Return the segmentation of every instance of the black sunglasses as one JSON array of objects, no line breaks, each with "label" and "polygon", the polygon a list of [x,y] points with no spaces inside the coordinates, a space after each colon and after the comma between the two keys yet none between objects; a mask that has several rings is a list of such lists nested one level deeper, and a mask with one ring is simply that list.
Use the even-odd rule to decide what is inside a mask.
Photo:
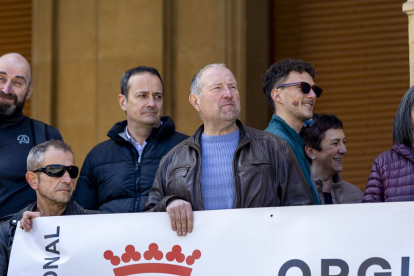
[{"label": "black sunglasses", "polygon": [[305,82],[298,82],[296,83],[284,84],[277,87],[277,89],[280,88],[291,86],[299,85],[300,86],[302,91],[304,94],[308,94],[311,90],[311,87],[315,94],[318,99],[321,95],[323,91],[323,89],[317,86],[313,85],[311,86],[309,83]]},{"label": "black sunglasses", "polygon": [[79,170],[77,166],[67,166],[55,164],[53,164],[38,169],[33,171],[34,172],[43,172],[52,177],[62,177],[65,173],[67,171],[72,179],[73,179],[77,178]]}]

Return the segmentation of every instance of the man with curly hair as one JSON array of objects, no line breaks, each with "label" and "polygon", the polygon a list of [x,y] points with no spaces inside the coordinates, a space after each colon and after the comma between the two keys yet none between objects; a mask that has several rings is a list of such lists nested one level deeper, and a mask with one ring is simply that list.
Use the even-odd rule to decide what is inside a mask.
[{"label": "man with curly hair", "polygon": [[320,97],[323,90],[319,87],[315,85],[314,80],[316,73],[311,63],[300,60],[286,59],[276,63],[269,68],[263,78],[263,91],[274,113],[270,122],[265,131],[269,132],[287,141],[294,153],[311,190],[315,204],[321,204],[316,188],[311,179],[310,172],[310,167],[304,153],[304,143],[299,134],[304,122],[312,118],[313,114],[313,108],[315,104],[316,98]]}]

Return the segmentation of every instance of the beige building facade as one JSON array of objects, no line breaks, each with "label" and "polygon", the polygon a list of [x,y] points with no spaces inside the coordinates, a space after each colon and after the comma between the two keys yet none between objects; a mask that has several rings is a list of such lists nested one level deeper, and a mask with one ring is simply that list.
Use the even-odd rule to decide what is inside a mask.
[{"label": "beige building facade", "polygon": [[[125,115],[118,105],[117,96],[120,92],[119,83],[123,73],[128,69],[140,65],[152,66],[159,70],[165,80],[165,91],[164,114],[173,117],[178,130],[188,134],[192,134],[202,122],[188,101],[190,81],[195,73],[207,64],[217,62],[226,63],[235,74],[239,82],[243,109],[240,118],[245,122],[249,121],[248,116],[259,119],[263,128],[268,117],[268,108],[261,93],[261,76],[268,66],[268,46],[267,13],[268,9],[266,1],[180,1],[158,0],[125,0],[121,1],[103,0],[73,0],[69,1],[35,0],[33,4],[33,37],[32,62],[36,92],[33,97],[31,113],[34,117],[53,124],[59,128],[65,140],[75,148],[78,164],[82,162],[88,151],[96,144],[106,139],[106,133],[115,122],[125,119]],[[258,95],[252,98],[246,93],[247,89],[256,91]],[[246,43],[250,35],[254,35],[254,43]],[[247,13],[251,14],[252,23],[248,18]]]},{"label": "beige building facade", "polygon": [[[0,53],[21,52],[32,63],[35,91],[25,110],[26,114],[51,124],[60,130],[66,142],[73,146],[77,164],[81,165],[86,155],[93,146],[107,138],[106,133],[115,122],[126,119],[117,102],[121,76],[128,69],[142,64],[159,69],[165,84],[164,115],[172,116],[178,130],[191,135],[202,122],[188,101],[190,82],[195,73],[207,64],[218,62],[226,63],[237,77],[243,109],[240,118],[245,124],[261,129],[267,126],[272,115],[261,89],[261,80],[268,67],[278,60],[289,57],[302,59],[313,63],[317,71],[316,83],[324,89],[324,95],[316,102],[315,113],[336,114],[344,123],[348,152],[345,161],[344,179],[359,186],[363,191],[373,161],[380,152],[390,148],[392,123],[399,101],[410,85],[408,19],[402,10],[403,1],[361,1],[249,0],[32,0],[15,0],[0,9],[9,21],[2,25],[11,28],[10,43],[0,48]],[[412,3],[404,4],[404,10],[410,15]],[[16,23],[19,18],[24,23]],[[18,26],[20,34],[15,34]]]}]

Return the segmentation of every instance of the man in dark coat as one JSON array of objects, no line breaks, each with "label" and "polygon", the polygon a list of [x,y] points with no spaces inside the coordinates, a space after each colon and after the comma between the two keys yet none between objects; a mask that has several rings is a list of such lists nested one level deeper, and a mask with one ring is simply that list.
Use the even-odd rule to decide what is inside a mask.
[{"label": "man in dark coat", "polygon": [[70,146],[61,141],[55,140],[51,140],[38,145],[32,148],[27,159],[27,172],[25,176],[29,186],[35,191],[37,200],[14,215],[10,215],[10,219],[0,223],[0,276],[6,276],[14,237],[18,222],[24,217],[20,227],[30,229],[31,225],[31,218],[38,216],[49,216],[80,215],[94,213],[97,211],[88,211],[71,199],[76,177],[78,176],[78,168],[74,164],[74,156]]},{"label": "man in dark coat", "polygon": [[0,168],[0,220],[4,220],[7,215],[15,213],[24,207],[36,200],[35,192],[28,185],[24,176],[26,172],[26,160],[29,152],[32,147],[45,141],[53,139],[58,140],[63,140],[58,130],[44,123],[25,116],[22,112],[26,100],[31,97],[33,90],[32,78],[30,65],[24,57],[16,53],[9,53],[0,57]]},{"label": "man in dark coat", "polygon": [[240,99],[236,80],[232,72],[223,64],[210,64],[199,71],[194,77],[192,81],[189,101],[199,114],[204,124],[189,138],[170,151],[161,161],[146,206],[147,211],[168,211],[172,228],[180,236],[191,233],[193,229],[193,211],[244,208],[308,205],[313,204],[312,196],[295,157],[287,142],[271,134],[243,125],[237,118],[240,113]]},{"label": "man in dark coat", "polygon": [[144,211],[144,207],[156,173],[161,158],[176,145],[188,137],[185,135],[175,131],[175,124],[169,116],[161,117],[164,93],[162,78],[157,70],[150,67],[140,66],[129,70],[121,78],[121,93],[118,97],[118,102],[121,108],[126,114],[127,119],[114,125],[108,133],[110,139],[95,146],[87,156],[83,165],[74,194],[74,199],[87,209],[99,210],[111,213],[140,212]]}]

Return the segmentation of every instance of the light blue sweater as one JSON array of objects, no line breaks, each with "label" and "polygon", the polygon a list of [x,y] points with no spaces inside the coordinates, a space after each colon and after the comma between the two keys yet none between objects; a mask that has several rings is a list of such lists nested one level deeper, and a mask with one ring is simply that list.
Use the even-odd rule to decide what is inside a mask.
[{"label": "light blue sweater", "polygon": [[233,208],[235,199],[234,185],[232,164],[233,162],[233,156],[238,144],[239,138],[239,130],[237,130],[228,134],[216,136],[208,136],[203,133],[201,137],[202,159],[202,163],[200,180],[202,189],[202,197],[205,210],[228,209]]}]

